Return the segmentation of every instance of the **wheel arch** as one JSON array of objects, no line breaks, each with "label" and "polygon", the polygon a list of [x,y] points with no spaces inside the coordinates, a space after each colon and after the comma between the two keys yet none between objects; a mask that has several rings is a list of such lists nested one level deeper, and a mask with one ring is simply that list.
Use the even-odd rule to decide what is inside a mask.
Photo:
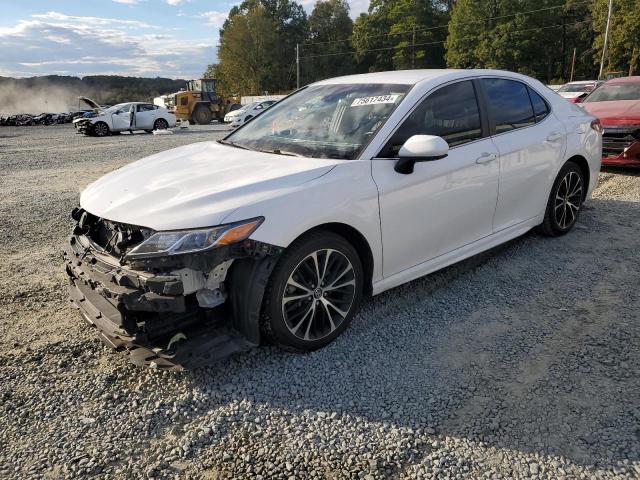
[{"label": "wheel arch", "polygon": [[330,222],[315,226],[296,237],[291,243],[295,242],[300,238],[313,232],[322,231],[328,231],[336,234],[346,239],[356,250],[361,261],[365,278],[364,285],[364,294],[368,296],[372,294],[372,283],[374,264],[373,252],[365,236],[358,230],[352,226],[344,223],[336,222]]},{"label": "wheel arch", "polygon": [[577,154],[572,156],[566,160],[563,166],[568,162],[571,161],[577,164],[581,171],[583,175],[585,182],[585,187],[583,193],[583,201],[585,200],[589,188],[591,175],[589,165],[585,157],[581,155]]}]

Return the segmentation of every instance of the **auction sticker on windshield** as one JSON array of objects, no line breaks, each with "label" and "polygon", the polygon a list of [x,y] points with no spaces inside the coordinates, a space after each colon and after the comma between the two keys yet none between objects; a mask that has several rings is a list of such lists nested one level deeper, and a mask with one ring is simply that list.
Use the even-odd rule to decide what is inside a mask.
[{"label": "auction sticker on windshield", "polygon": [[359,106],[381,104],[392,104],[396,102],[400,95],[396,94],[391,94],[389,95],[384,95],[367,97],[357,98],[352,101],[351,107],[355,107]]}]

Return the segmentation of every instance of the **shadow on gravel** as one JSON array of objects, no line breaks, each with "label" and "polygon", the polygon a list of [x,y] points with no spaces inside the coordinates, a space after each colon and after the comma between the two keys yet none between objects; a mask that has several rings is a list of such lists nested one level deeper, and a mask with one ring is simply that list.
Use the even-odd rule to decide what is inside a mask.
[{"label": "shadow on gravel", "polygon": [[640,176],[640,168],[634,168],[616,167],[610,166],[604,167],[604,165],[601,169],[602,172],[615,174],[636,177]]},{"label": "shadow on gravel", "polygon": [[[369,300],[346,333],[329,347],[307,355],[295,355],[264,347],[216,366],[185,374],[205,396],[220,406],[235,398],[250,402],[252,410],[266,408],[299,414],[311,425],[338,423],[343,419],[361,418],[380,426],[382,432],[404,429],[416,437],[436,434],[461,439],[481,447],[552,456],[574,464],[599,468],[613,468],[619,460],[640,460],[640,390],[634,369],[640,362],[640,333],[636,315],[640,308],[640,291],[627,287],[640,283],[640,256],[613,261],[610,256],[640,250],[637,222],[617,222],[616,218],[638,216],[639,203],[592,199],[574,231],[562,238],[545,238],[532,233],[493,250]],[[249,427],[234,417],[228,424],[212,426],[229,436]],[[432,449],[427,444],[407,458],[407,465],[418,461]],[[300,445],[323,441],[304,437]]]}]

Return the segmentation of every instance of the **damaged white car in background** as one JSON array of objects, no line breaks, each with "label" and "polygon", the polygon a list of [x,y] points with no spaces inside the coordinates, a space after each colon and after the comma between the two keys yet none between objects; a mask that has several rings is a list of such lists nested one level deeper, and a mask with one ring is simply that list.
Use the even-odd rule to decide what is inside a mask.
[{"label": "damaged white car in background", "polygon": [[79,99],[92,107],[93,111],[73,121],[74,126],[79,133],[101,137],[114,133],[119,133],[125,131],[143,130],[149,132],[171,128],[176,126],[176,118],[174,114],[166,109],[150,103],[138,102],[123,103],[104,109],[95,102],[85,97]]}]

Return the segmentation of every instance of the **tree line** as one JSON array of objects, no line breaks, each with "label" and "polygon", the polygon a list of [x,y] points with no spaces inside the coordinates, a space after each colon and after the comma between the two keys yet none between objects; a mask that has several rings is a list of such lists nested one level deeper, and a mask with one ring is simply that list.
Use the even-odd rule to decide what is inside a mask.
[{"label": "tree line", "polygon": [[[310,15],[294,0],[246,0],[232,8],[220,32],[217,64],[209,65],[204,76],[218,79],[219,87],[224,94],[253,94],[286,92],[296,87],[296,47],[299,52],[301,85],[325,78],[348,74],[414,68],[494,68],[515,71],[530,75],[548,83],[561,83],[569,80],[573,66],[573,79],[592,79],[598,76],[608,9],[608,0],[371,0],[368,10],[353,21],[349,15],[349,4],[344,0],[317,0]],[[625,74],[635,71],[640,55],[640,6],[637,0],[612,0],[614,5],[604,72],[621,71]]]}]

